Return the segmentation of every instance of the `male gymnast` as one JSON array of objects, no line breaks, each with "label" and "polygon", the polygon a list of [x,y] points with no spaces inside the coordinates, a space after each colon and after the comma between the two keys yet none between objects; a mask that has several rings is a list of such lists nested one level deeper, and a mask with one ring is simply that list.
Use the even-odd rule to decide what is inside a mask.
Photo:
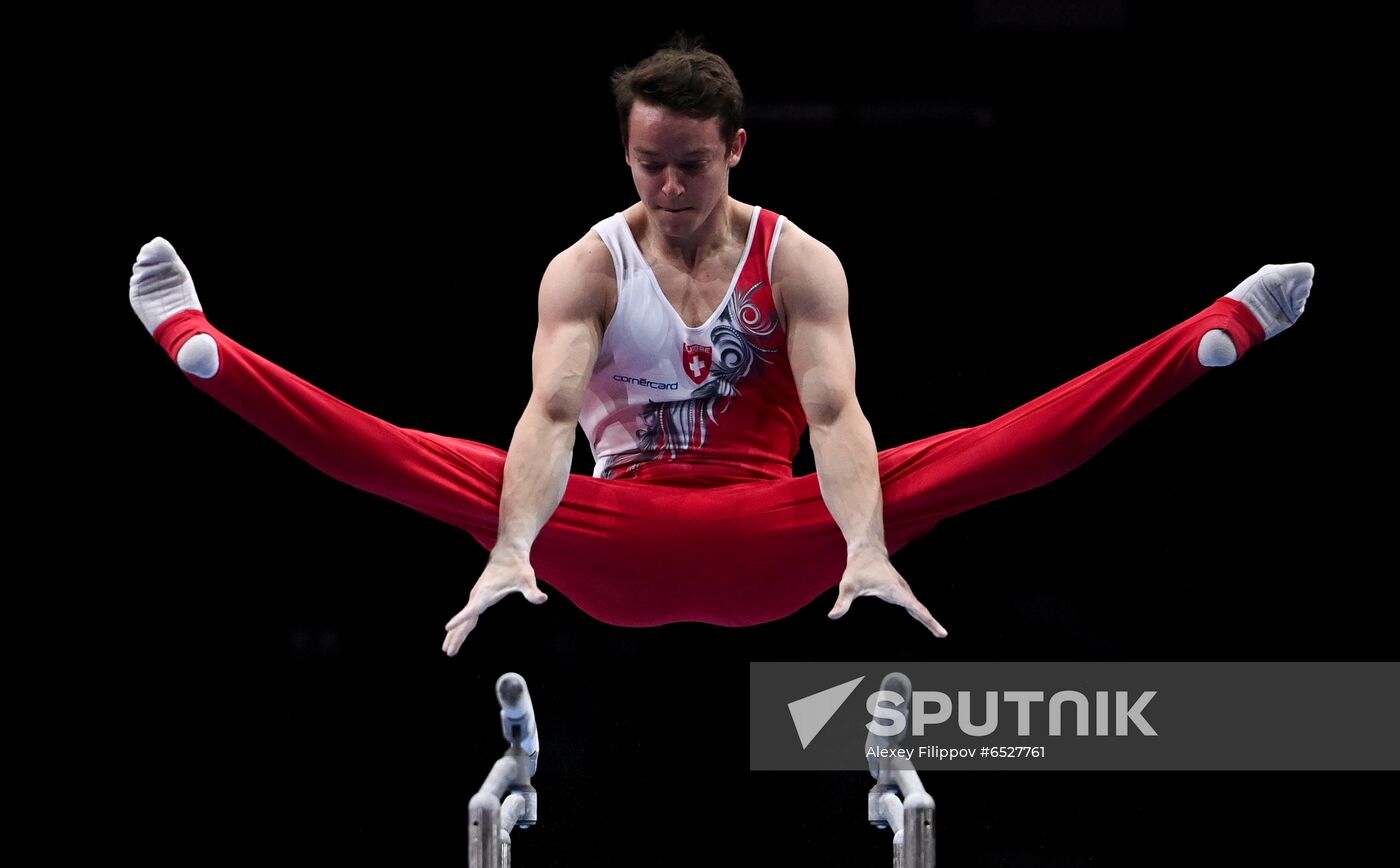
[{"label": "male gymnast", "polygon": [[[168,241],[157,237],[140,250],[130,283],[130,301],[145,327],[194,384],[327,474],[465,529],[491,553],[465,607],[447,623],[442,649],[454,657],[484,611],[512,592],[542,604],[538,575],[600,621],[635,627],[690,620],[743,627],[785,617],[836,584],[839,593],[828,617],[841,618],[857,597],[872,596],[903,607],[937,637],[948,635],[891,563],[890,555],[949,516],[1062,476],[1210,368],[1226,365],[1293,324],[1303,311],[1314,273],[1310,263],[1264,266],[1195,317],[991,422],[880,451],[856,397],[847,281],[838,256],[781,214],[730,197],[729,176],[746,148],[742,91],[729,65],[719,56],[681,40],[612,77],[621,135],[639,201],[596,224],[547,266],[540,285],[531,395],[506,452],[484,444],[398,427],[355,409],[230,340],[206,319],[189,272]],[[576,426],[588,436],[595,462],[592,476],[569,473]],[[817,473],[794,478],[791,463],[808,425]]]}]

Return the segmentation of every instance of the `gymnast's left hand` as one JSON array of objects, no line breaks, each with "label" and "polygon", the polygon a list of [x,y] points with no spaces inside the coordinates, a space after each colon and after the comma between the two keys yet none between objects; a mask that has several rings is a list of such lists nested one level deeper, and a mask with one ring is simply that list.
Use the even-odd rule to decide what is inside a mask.
[{"label": "gymnast's left hand", "polygon": [[828,617],[836,620],[845,615],[854,599],[863,596],[873,596],[906,609],[913,618],[921,623],[939,638],[946,638],[947,632],[932,616],[928,609],[916,598],[908,584],[896,570],[885,553],[872,551],[851,555],[840,583],[836,602]]}]

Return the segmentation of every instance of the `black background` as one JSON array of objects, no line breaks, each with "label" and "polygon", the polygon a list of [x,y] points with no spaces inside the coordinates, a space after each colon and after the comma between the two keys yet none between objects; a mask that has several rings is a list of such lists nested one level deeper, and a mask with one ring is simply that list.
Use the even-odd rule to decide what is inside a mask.
[{"label": "black background", "polygon": [[[77,629],[70,646],[103,682],[114,769],[90,794],[113,849],[177,863],[196,853],[415,861],[464,857],[467,800],[502,747],[490,685],[507,669],[526,675],[541,722],[540,827],[516,834],[516,865],[762,864],[887,864],[888,836],[863,822],[868,776],[747,772],[747,663],[752,660],[1348,660],[1386,657],[1390,623],[1369,558],[1378,538],[1356,495],[1388,492],[1378,454],[1382,370],[1360,354],[1388,337],[1361,318],[1376,281],[1360,263],[1353,198],[1378,165],[1363,123],[1369,86],[1341,30],[1309,20],[1169,20],[1141,6],[1090,2],[1043,7],[991,2],[939,7],[925,22],[877,17],[756,27],[740,9],[718,24],[683,22],[635,10],[573,21],[466,29],[408,15],[292,22],[264,12],[198,7],[153,29],[126,19],[78,65],[53,64],[30,71],[48,110],[43,174],[63,212],[60,237],[83,315],[99,318],[95,342],[65,351],[83,465],[99,480],[92,531],[71,538],[73,603],[108,613],[120,629]],[[937,642],[894,606],[862,599],[840,623],[825,619],[835,591],[782,622],[740,630],[690,624],[631,631],[591,621],[557,592],[538,609],[513,596],[490,611],[455,660],[440,654],[441,625],[461,607],[487,555],[466,534],[326,478],[189,385],[131,314],[124,291],[134,253],[155,234],[169,238],[191,269],[210,320],[234,339],[350,403],[395,423],[505,446],[527,398],[537,283],[550,257],[635,198],[606,84],[610,71],[647,55],[680,25],[731,61],[750,102],[749,145],[730,182],[733,196],[783,213],[837,251],[849,276],[861,402],[881,448],[993,418],[1195,314],[1263,264],[1311,260],[1319,272],[1304,320],[1230,369],[1212,372],[1061,481],[948,520],[894,561],[952,636]],[[1373,773],[957,773],[924,776],[939,805],[940,862],[973,865],[1143,864],[1225,853],[1237,858],[1361,851],[1389,810],[1358,787],[1392,782]],[[699,562],[709,541],[677,547],[679,564]],[[575,472],[592,469],[581,433]]]}]

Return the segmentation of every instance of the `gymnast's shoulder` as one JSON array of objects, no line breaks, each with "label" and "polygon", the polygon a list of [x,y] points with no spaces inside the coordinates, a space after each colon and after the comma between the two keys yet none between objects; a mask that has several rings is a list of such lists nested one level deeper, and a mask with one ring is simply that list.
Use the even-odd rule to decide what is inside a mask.
[{"label": "gymnast's shoulder", "polygon": [[540,304],[542,313],[547,309],[562,313],[571,319],[592,318],[606,323],[616,305],[616,271],[612,255],[599,235],[591,229],[574,243],[555,255],[545,270],[540,287]]},{"label": "gymnast's shoulder", "polygon": [[799,227],[790,219],[785,219],[774,248],[769,276],[775,305],[784,329],[788,326],[790,313],[815,306],[820,309],[843,306],[848,290],[843,266],[835,253],[829,246]]}]

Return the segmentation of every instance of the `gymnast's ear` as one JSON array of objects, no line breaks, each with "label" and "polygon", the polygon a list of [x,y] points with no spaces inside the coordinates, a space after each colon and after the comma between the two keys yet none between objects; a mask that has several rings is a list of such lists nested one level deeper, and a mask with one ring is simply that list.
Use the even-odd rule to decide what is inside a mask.
[{"label": "gymnast's ear", "polygon": [[741,128],[735,134],[734,138],[730,145],[726,155],[727,167],[733,169],[740,161],[743,150],[746,144],[747,134],[745,129]]}]

